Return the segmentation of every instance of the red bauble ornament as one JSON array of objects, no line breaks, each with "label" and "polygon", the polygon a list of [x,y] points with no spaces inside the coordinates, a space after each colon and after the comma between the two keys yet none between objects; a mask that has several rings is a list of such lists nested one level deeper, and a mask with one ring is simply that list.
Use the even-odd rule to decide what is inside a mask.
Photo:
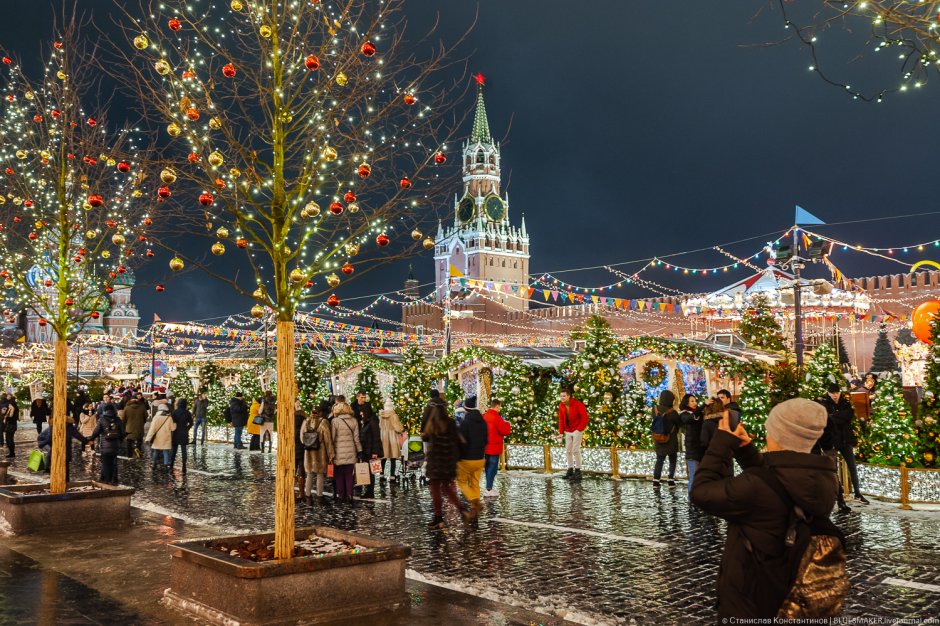
[{"label": "red bauble ornament", "polygon": [[202,193],[199,197],[199,203],[203,206],[207,206],[205,207],[211,206],[214,202],[214,196],[209,193]]},{"label": "red bauble ornament", "polygon": [[131,168],[130,164],[125,161],[120,161],[117,166],[118,171],[122,173],[126,173],[130,172]]},{"label": "red bauble ornament", "polygon": [[87,164],[92,166],[96,165],[97,161],[97,160],[92,157],[88,156],[84,156],[83,158],[83,162]]},{"label": "red bauble ornament", "polygon": [[225,77],[232,78],[236,75],[236,67],[230,63],[223,66],[222,72]]},{"label": "red bauble ornament", "polygon": [[82,260],[82,256],[78,255],[73,258],[75,263],[80,263]]},{"label": "red bauble ornament", "polygon": [[236,246],[241,249],[244,249],[248,247],[248,243],[246,239],[242,238],[236,241]]},{"label": "red bauble ornament", "polygon": [[149,249],[148,249],[145,254],[146,257],[148,258],[152,258],[155,256],[153,251]]},{"label": "red bauble ornament", "polygon": [[364,179],[369,177],[371,173],[371,167],[367,164],[361,164],[358,168],[358,174],[360,178]]},{"label": "red bauble ornament", "polygon": [[57,119],[61,116],[61,111],[57,110],[59,109],[53,109],[51,113],[52,116]]},{"label": "red bauble ornament", "polygon": [[28,200],[24,201],[24,206],[27,208],[31,208],[33,207],[33,203],[31,200]]},{"label": "red bauble ornament", "polygon": [[13,219],[14,223],[20,223],[21,221],[21,217],[15,215]]},{"label": "red bauble ornament", "polygon": [[363,43],[360,50],[363,55],[367,57],[371,57],[375,55],[376,51],[375,45],[368,41]]},{"label": "red bauble ornament", "polygon": [[309,288],[313,287],[314,284],[312,280],[307,280],[305,284],[305,288]]},{"label": "red bauble ornament", "polygon": [[97,122],[95,118],[89,118],[87,121],[88,126],[93,127],[97,126]]},{"label": "red bauble ornament", "polygon": [[74,300],[71,298],[67,298],[65,302],[66,307],[67,306],[71,306],[74,304]]},{"label": "red bauble ornament", "polygon": [[116,227],[116,222],[113,220],[108,220],[106,223],[107,226],[112,229]]},{"label": "red bauble ornament", "polygon": [[97,208],[103,205],[103,199],[101,195],[97,194],[93,194],[88,197],[88,203],[93,207]]},{"label": "red bauble ornament", "polygon": [[148,217],[143,220],[143,224],[146,226],[150,226],[153,224],[153,220],[150,218]]},{"label": "red bauble ornament", "polygon": [[342,266],[341,270],[343,274],[348,275],[349,275],[353,274],[354,270],[354,266],[348,262],[347,262]]},{"label": "red bauble ornament", "polygon": [[185,70],[182,74],[182,78],[185,80],[190,80],[194,78],[195,76],[194,72],[191,70]]},{"label": "red bauble ornament", "polygon": [[139,235],[138,237],[138,241],[142,242],[146,242],[148,238],[144,235]]},{"label": "red bauble ornament", "polygon": [[161,186],[157,192],[159,197],[164,199],[169,198],[171,194],[171,189],[167,186]]},{"label": "red bauble ornament", "polygon": [[14,170],[10,167],[8,167],[5,169],[5,173],[8,175],[12,175],[14,174]]},{"label": "red bauble ornament", "polygon": [[46,320],[41,318],[38,322],[38,323],[40,327],[44,327],[47,325],[47,321]]},{"label": "red bauble ornament", "polygon": [[200,118],[200,114],[197,108],[189,108],[186,113],[187,117],[192,121],[196,121]]},{"label": "red bauble ornament", "polygon": [[53,286],[53,282],[51,279],[47,279],[44,281],[44,285],[47,287],[51,287]]},{"label": "red bauble ornament", "polygon": [[199,155],[195,153],[190,153],[187,158],[190,163],[193,164],[197,163],[199,160]]},{"label": "red bauble ornament", "polygon": [[215,186],[219,189],[223,189],[227,186],[225,182],[221,177],[217,177],[214,181]]},{"label": "red bauble ornament", "polygon": [[311,55],[306,58],[305,63],[306,68],[311,71],[319,69],[320,63],[317,57],[313,55]]},{"label": "red bauble ornament", "polygon": [[33,121],[36,123],[40,123],[43,121],[43,117],[41,115],[37,114],[35,115],[34,116]]},{"label": "red bauble ornament", "polygon": [[340,300],[334,293],[328,297],[326,302],[329,307],[335,308],[340,305]]},{"label": "red bauble ornament", "polygon": [[92,319],[96,319],[95,320],[99,319],[100,315],[101,314],[97,311],[93,311],[90,315]]},{"label": "red bauble ornament", "polygon": [[3,63],[9,65],[13,64],[12,63],[12,59],[9,57],[4,56],[3,59]]},{"label": "red bauble ornament", "polygon": [[126,271],[126,267],[122,265],[117,268],[117,272],[120,274],[125,274],[127,270]]},{"label": "red bauble ornament", "polygon": [[344,195],[344,201],[347,203],[351,203],[356,201],[356,197],[355,193],[351,191],[347,191]]},{"label": "red bauble ornament", "polygon": [[403,98],[404,103],[409,106],[413,105],[418,101],[415,95],[411,93],[406,93]]},{"label": "red bauble ornament", "polygon": [[115,279],[117,276],[116,272],[112,271],[111,270],[108,274],[111,279]]},{"label": "red bauble ornament", "polygon": [[332,202],[329,206],[329,211],[334,215],[339,215],[343,213],[344,209],[343,205],[338,202]]},{"label": "red bauble ornament", "polygon": [[447,159],[447,158],[445,154],[441,152],[437,152],[434,156],[434,160],[437,165],[441,165],[445,163]]},{"label": "red bauble ornament", "polygon": [[59,41],[57,41],[53,43],[55,49],[61,49],[63,44]]},{"label": "red bauble ornament", "polygon": [[168,23],[169,28],[174,31],[178,31],[182,28],[182,23],[177,18],[171,18]]},{"label": "red bauble ornament", "polygon": [[390,239],[384,232],[376,237],[376,243],[380,246],[386,246],[390,244]]},{"label": "red bauble ornament", "polygon": [[38,237],[37,233],[35,232],[31,232],[28,234],[28,238],[31,240],[35,241]]},{"label": "red bauble ornament", "polygon": [[134,251],[130,248],[126,248],[124,251],[125,256],[128,257],[132,256],[133,252]]},{"label": "red bauble ornament", "polygon": [[163,284],[157,284],[155,287],[155,291],[159,293],[161,293],[165,291],[165,288]]},{"label": "red bauble ornament", "polygon": [[403,177],[400,181],[400,187],[403,189],[410,189],[412,186],[412,181],[407,177]]}]

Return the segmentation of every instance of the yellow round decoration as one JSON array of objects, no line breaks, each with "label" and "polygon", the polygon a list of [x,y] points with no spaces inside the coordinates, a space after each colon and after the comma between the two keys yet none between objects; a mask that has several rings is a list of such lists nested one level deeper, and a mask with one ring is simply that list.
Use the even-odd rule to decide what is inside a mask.
[{"label": "yellow round decoration", "polygon": [[225,251],[225,246],[221,242],[217,242],[212,245],[211,250],[213,254],[217,256],[221,256]]},{"label": "yellow round decoration", "polygon": [[170,168],[162,169],[160,176],[163,183],[168,185],[173,183],[177,180],[177,176],[174,170]]},{"label": "yellow round decoration", "polygon": [[154,64],[154,68],[158,74],[163,75],[167,75],[171,70],[169,63],[163,60],[159,60]]},{"label": "yellow round decoration", "polygon": [[124,245],[126,240],[124,235],[120,233],[115,233],[111,239],[113,244],[119,246]]},{"label": "yellow round decoration", "polygon": [[420,230],[416,228],[411,232],[411,236],[413,240],[417,241],[423,238],[423,234]]},{"label": "yellow round decoration", "polygon": [[340,283],[340,279],[338,275],[334,273],[332,273],[326,277],[327,282],[329,286],[333,288],[337,287]]},{"label": "yellow round decoration", "polygon": [[17,150],[16,153],[16,157],[21,160],[27,158],[27,153],[23,150]]},{"label": "yellow round decoration", "polygon": [[356,202],[352,202],[348,204],[347,209],[350,213],[355,213],[359,212],[360,208],[359,204]]},{"label": "yellow round decoration", "polygon": [[144,50],[149,46],[149,42],[148,38],[144,35],[137,35],[133,40],[134,47],[140,50]]},{"label": "yellow round decoration", "polygon": [[240,11],[243,9],[243,5],[241,1],[239,0],[232,0],[230,4],[231,9],[234,11]]},{"label": "yellow round decoration", "polygon": [[251,309],[251,313],[252,317],[258,319],[264,316],[264,307],[260,305],[256,304]]},{"label": "yellow round decoration", "polygon": [[330,146],[326,146],[322,151],[322,157],[327,161],[334,161],[337,157],[337,153],[335,149]]},{"label": "yellow round decoration", "polygon": [[360,250],[360,245],[357,243],[346,243],[345,248],[346,253],[350,256],[354,256],[358,254]]},{"label": "yellow round decoration", "polygon": [[272,34],[272,29],[267,25],[262,25],[259,30],[260,35],[264,38],[269,38]]},{"label": "yellow round decoration", "polygon": [[222,154],[216,151],[210,154],[208,158],[210,165],[217,167],[221,166],[224,160]]},{"label": "yellow round decoration", "polygon": [[224,227],[219,227],[216,232],[217,237],[221,239],[225,239],[229,236],[229,232],[227,228],[223,226]]},{"label": "yellow round decoration", "polygon": [[259,299],[264,298],[265,294],[263,287],[259,287],[253,292],[252,296],[257,299]]},{"label": "yellow round decoration", "polygon": [[297,283],[301,282],[306,279],[303,271],[295,267],[289,274],[289,278],[292,283]]},{"label": "yellow round decoration", "polygon": [[12,280],[7,278],[4,282],[4,288],[9,289],[13,288],[14,284]]},{"label": "yellow round decoration", "polygon": [[57,71],[56,75],[58,79],[64,81],[66,80],[68,76],[67,75],[64,71],[60,70],[58,71]]},{"label": "yellow round decoration", "polygon": [[168,124],[167,130],[168,134],[172,137],[177,137],[181,134],[182,130],[178,124],[174,123]]},{"label": "yellow round decoration", "polygon": [[103,250],[101,253],[101,258],[106,259],[110,258],[111,254],[109,250]]},{"label": "yellow round decoration", "polygon": [[423,246],[424,248],[429,250],[435,247],[435,243],[434,239],[430,237],[426,237],[423,242]]},{"label": "yellow round decoration", "polygon": [[241,172],[239,169],[235,168],[231,168],[229,171],[230,176],[234,179],[236,179],[241,176]]},{"label": "yellow round decoration", "polygon": [[213,130],[219,130],[222,126],[222,122],[220,118],[216,117],[212,117],[209,121],[209,127]]},{"label": "yellow round decoration", "polygon": [[304,208],[302,212],[302,215],[307,218],[313,218],[319,216],[321,210],[319,205],[315,202],[310,201]]},{"label": "yellow round decoration", "polygon": [[345,86],[348,82],[348,77],[344,73],[340,72],[335,76],[335,82],[340,86]]},{"label": "yellow round decoration", "polygon": [[183,260],[178,257],[174,257],[174,258],[170,260],[169,265],[170,269],[174,271],[180,271],[184,266]]}]

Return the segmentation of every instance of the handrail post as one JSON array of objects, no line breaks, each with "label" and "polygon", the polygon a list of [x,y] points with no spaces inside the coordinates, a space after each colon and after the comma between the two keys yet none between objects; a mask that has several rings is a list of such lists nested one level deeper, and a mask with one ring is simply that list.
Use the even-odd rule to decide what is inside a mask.
[{"label": "handrail post", "polygon": [[505,474],[507,472],[508,462],[508,445],[505,445],[500,456],[499,469],[499,473]]},{"label": "handrail post", "polygon": [[612,480],[619,481],[621,478],[619,472],[619,463],[618,452],[615,444],[612,444],[610,447]]},{"label": "handrail post", "polygon": [[553,472],[552,468],[551,451],[549,443],[548,444],[543,445],[543,457],[544,473],[549,474]]},{"label": "handrail post", "polygon": [[908,468],[906,467],[906,463],[900,463],[900,489],[901,503],[899,508],[903,510],[913,510],[909,503],[909,483]]}]

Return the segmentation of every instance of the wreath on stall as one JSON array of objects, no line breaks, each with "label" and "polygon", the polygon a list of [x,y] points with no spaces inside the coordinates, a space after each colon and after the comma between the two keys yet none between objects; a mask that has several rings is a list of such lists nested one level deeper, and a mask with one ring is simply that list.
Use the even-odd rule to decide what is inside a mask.
[{"label": "wreath on stall", "polygon": [[666,381],[667,375],[666,367],[660,361],[651,360],[644,365],[641,376],[641,380],[647,385],[652,388],[656,388],[660,386]]}]

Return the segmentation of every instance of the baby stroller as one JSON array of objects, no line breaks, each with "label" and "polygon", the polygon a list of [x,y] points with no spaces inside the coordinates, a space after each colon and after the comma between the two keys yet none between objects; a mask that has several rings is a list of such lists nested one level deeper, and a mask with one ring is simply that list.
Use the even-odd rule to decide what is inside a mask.
[{"label": "baby stroller", "polygon": [[424,442],[420,436],[412,436],[406,438],[402,446],[400,464],[401,484],[403,488],[407,488],[411,481],[419,480],[422,485],[427,482],[425,475],[425,467],[424,467],[426,456],[424,448]]}]

